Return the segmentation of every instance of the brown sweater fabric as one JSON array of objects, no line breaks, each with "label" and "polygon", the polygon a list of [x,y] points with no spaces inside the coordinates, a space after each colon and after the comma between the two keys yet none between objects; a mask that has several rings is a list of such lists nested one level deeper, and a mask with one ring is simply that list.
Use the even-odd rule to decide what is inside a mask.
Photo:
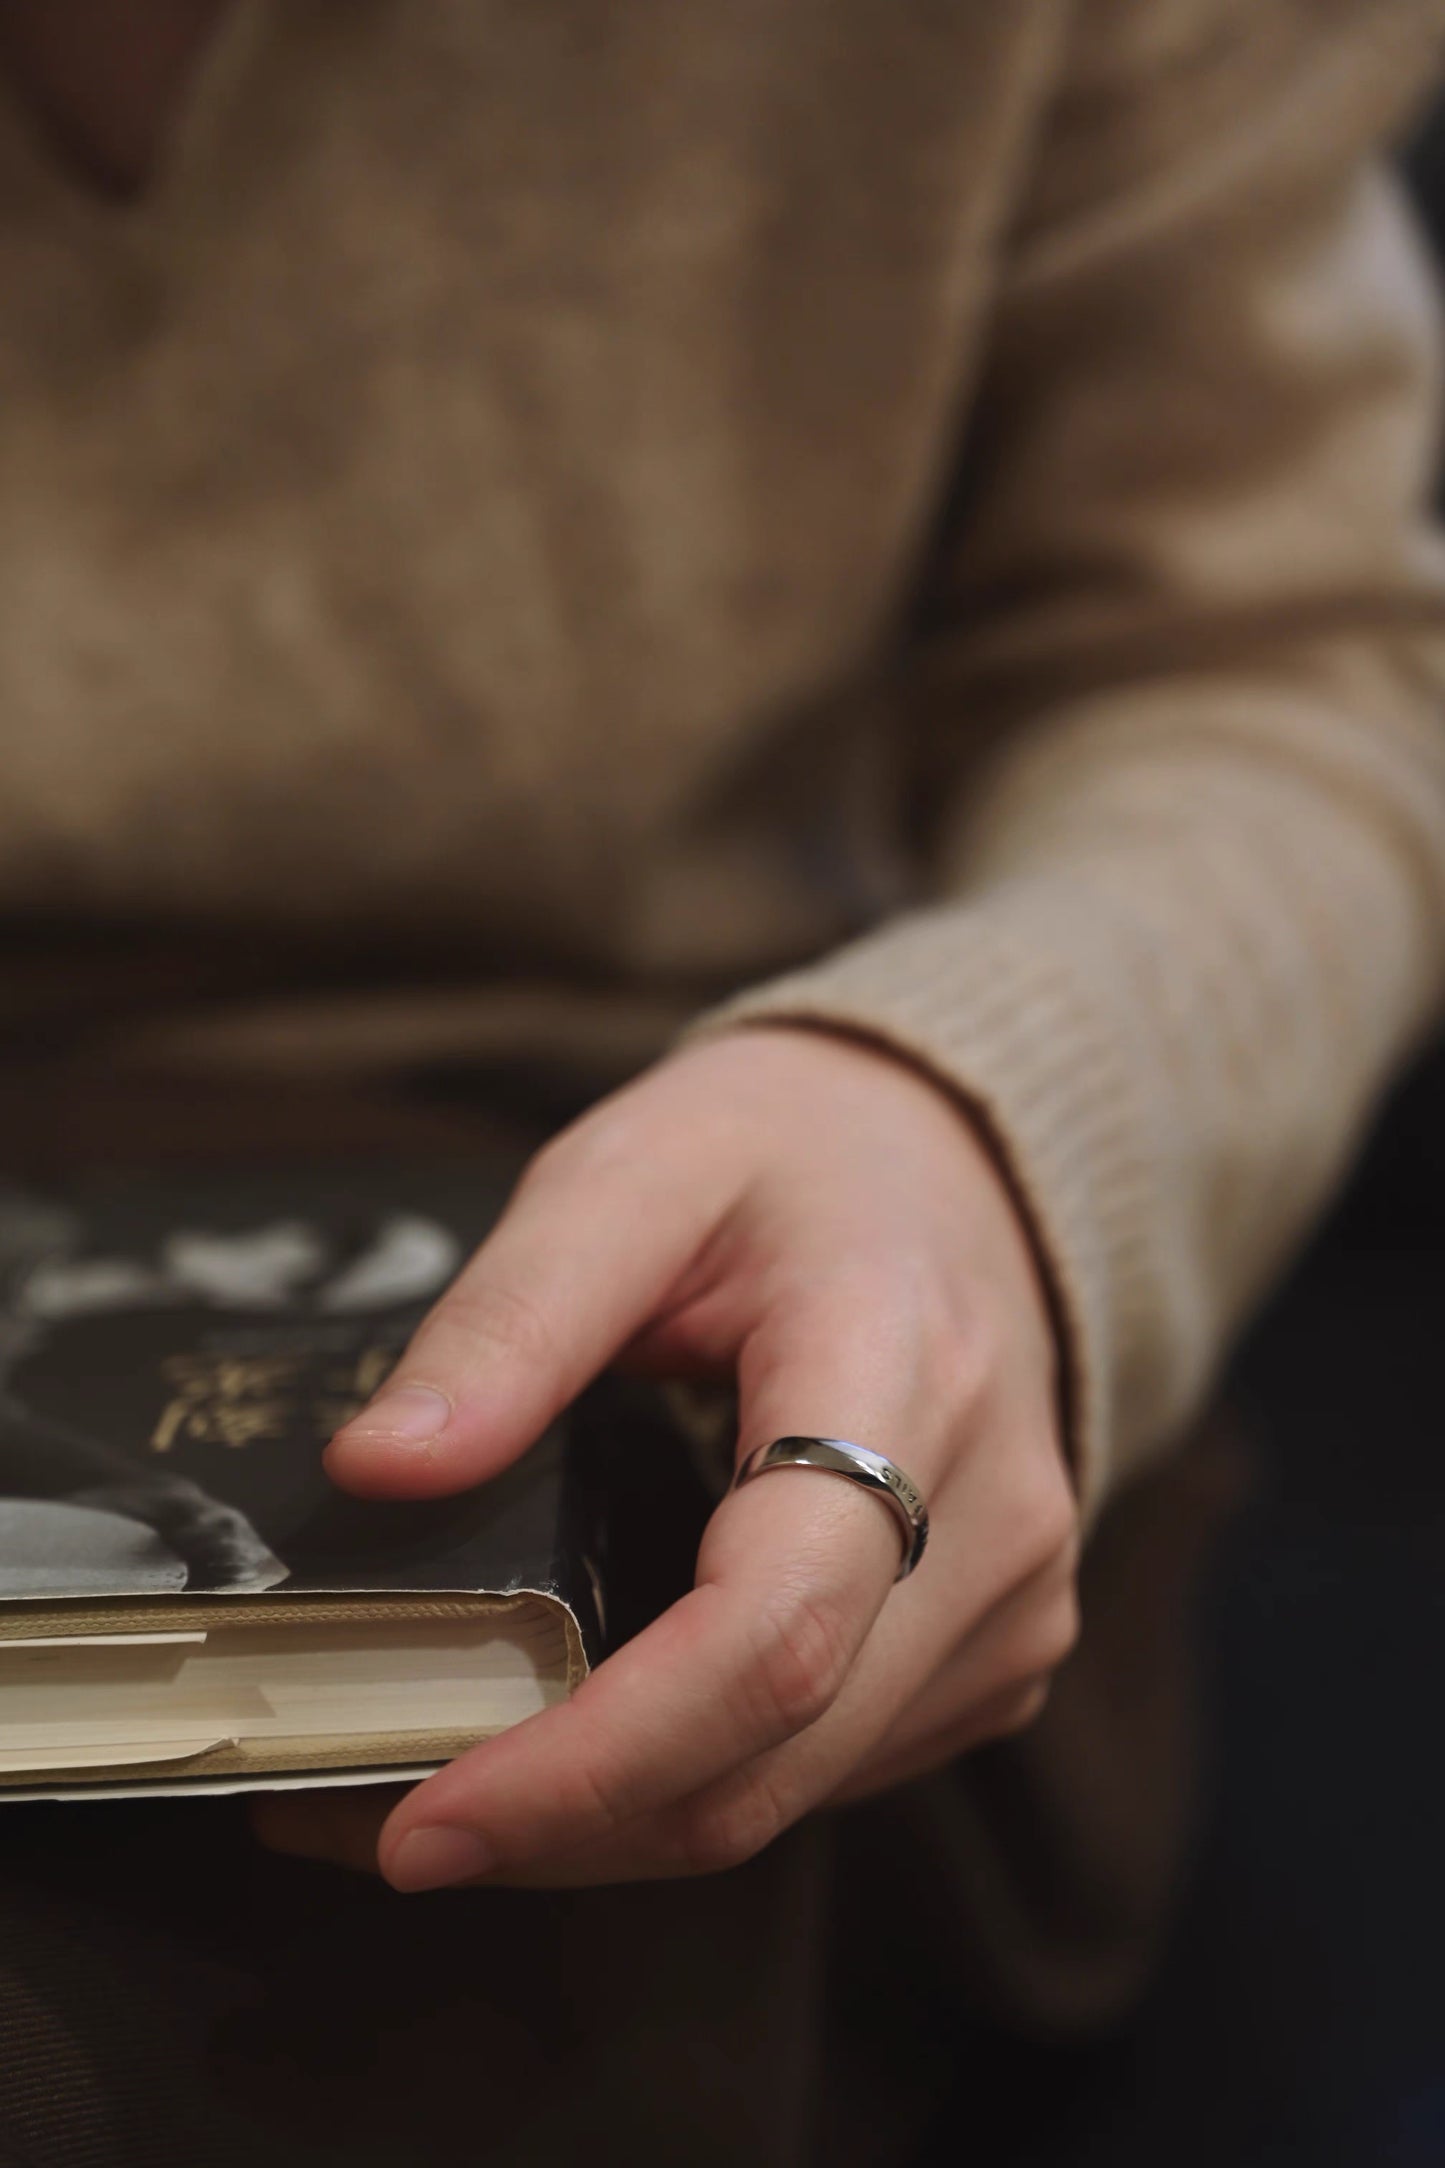
[{"label": "brown sweater fabric", "polygon": [[[1429,0],[795,0],[787,7],[245,3],[224,24],[149,193],[118,207],[67,174],[15,96],[0,105],[0,909],[52,944],[15,955],[2,998],[13,1043],[106,1014],[146,1056],[367,1068],[469,1051],[589,1052],[623,1071],[738,988],[723,1021],[784,1016],[867,1034],[925,1065],[980,1114],[1012,1171],[1047,1262],[1069,1349],[1073,1424],[1090,1494],[1183,1422],[1233,1325],[1324,1199],[1380,1082],[1434,1011],[1445,948],[1442,577],[1424,512],[1438,386],[1429,287],[1376,149],[1432,66],[1441,9]],[[335,957],[371,955],[371,1000],[316,998]],[[111,928],[93,968],[60,928]],[[166,1014],[200,988],[206,1014]]]}]

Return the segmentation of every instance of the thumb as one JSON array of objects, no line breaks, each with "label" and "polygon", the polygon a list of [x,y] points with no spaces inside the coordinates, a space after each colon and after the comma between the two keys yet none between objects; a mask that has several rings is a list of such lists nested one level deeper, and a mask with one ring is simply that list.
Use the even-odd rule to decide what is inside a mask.
[{"label": "thumb", "polygon": [[331,1440],[324,1461],[341,1488],[370,1497],[417,1498],[451,1494],[495,1475],[522,1454],[618,1350],[650,1321],[714,1224],[713,1213],[696,1181],[665,1178],[659,1155],[619,1166],[611,1154],[603,1164],[579,1133],[569,1133],[533,1163],[501,1222],[427,1318],[376,1398]]}]

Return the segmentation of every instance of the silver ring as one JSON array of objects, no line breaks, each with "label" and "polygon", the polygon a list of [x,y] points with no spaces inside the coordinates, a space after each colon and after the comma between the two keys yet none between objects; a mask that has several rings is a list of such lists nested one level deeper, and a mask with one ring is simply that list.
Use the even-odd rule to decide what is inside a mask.
[{"label": "silver ring", "polygon": [[922,1493],[902,1469],[887,1457],[843,1439],[789,1435],[757,1449],[738,1467],[731,1486],[734,1490],[763,1473],[790,1466],[809,1468],[846,1478],[881,1498],[895,1515],[903,1543],[903,1560],[895,1580],[901,1581],[914,1571],[923,1555],[929,1534],[929,1516]]}]

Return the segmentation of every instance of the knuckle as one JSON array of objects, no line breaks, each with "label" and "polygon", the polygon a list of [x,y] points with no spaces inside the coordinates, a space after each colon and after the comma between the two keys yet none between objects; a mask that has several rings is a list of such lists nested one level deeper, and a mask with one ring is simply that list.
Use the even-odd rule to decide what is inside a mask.
[{"label": "knuckle", "polygon": [[1004,1366],[1000,1324],[992,1312],[933,1269],[895,1278],[888,1294],[886,1312],[896,1319],[898,1344],[909,1351],[916,1389],[931,1409],[947,1409],[949,1422],[963,1432],[976,1421],[996,1393]]},{"label": "knuckle", "polygon": [[480,1353],[526,1367],[545,1367],[554,1363],[558,1352],[555,1330],[539,1305],[519,1290],[494,1280],[461,1281],[431,1321],[428,1338],[445,1333],[461,1341],[467,1354]]},{"label": "knuckle", "polygon": [[684,1816],[683,1849],[688,1870],[698,1875],[731,1871],[754,1858],[779,1835],[785,1821],[779,1805],[767,1787],[754,1781],[720,1798],[699,1803]]},{"label": "knuckle", "polygon": [[1050,1688],[1047,1679],[1034,1679],[1022,1688],[1000,1712],[994,1728],[994,1737],[1001,1738],[1017,1736],[1031,1728],[1041,1716],[1049,1697]]},{"label": "knuckle", "polygon": [[750,1672],[750,1687],[765,1734],[772,1739],[790,1736],[816,1722],[834,1702],[852,1660],[851,1638],[835,1605],[823,1597],[795,1589],[774,1605],[763,1621],[758,1648]]},{"label": "knuckle", "polygon": [[936,1356],[950,1378],[954,1402],[964,1420],[974,1417],[990,1403],[1003,1367],[1002,1335],[997,1319],[980,1307],[962,1317],[955,1308],[945,1313],[934,1327]]},{"label": "knuckle", "polygon": [[1040,1609],[1032,1621],[1018,1653],[1019,1668],[1031,1676],[1049,1676],[1063,1664],[1076,1646],[1079,1633],[1079,1613],[1077,1601],[1072,1588],[1067,1588]]},{"label": "knuckle", "polygon": [[1071,1579],[1066,1586],[1057,1607],[1057,1628],[1054,1661],[1048,1668],[1054,1671],[1068,1660],[1079,1644],[1082,1620],[1079,1600]]},{"label": "knuckle", "polygon": [[519,1194],[545,1187],[554,1181],[595,1181],[616,1170],[635,1171],[646,1140],[639,1134],[640,1123],[622,1098],[601,1103],[543,1144],[532,1156],[518,1186]]},{"label": "knuckle", "polygon": [[1071,1560],[1077,1540],[1078,1514],[1077,1503],[1060,1448],[1050,1435],[1028,1458],[1016,1480],[1012,1518],[1014,1525],[1014,1551],[1019,1578],[1026,1578],[1064,1560]]},{"label": "knuckle", "polygon": [[518,1202],[532,1199],[539,1190],[545,1190],[560,1166],[565,1167],[571,1132],[563,1131],[549,1138],[532,1153],[515,1182],[508,1209],[513,1212]]},{"label": "knuckle", "polygon": [[1064,1580],[1032,1600],[1013,1621],[996,1656],[992,1671],[996,1692],[1005,1693],[1032,1684],[1035,1680],[1050,1678],[1065,1663],[1077,1644],[1079,1633],[1079,1606],[1072,1580]]},{"label": "knuckle", "polygon": [[603,1770],[581,1763],[575,1773],[575,1798],[572,1804],[578,1823],[587,1825],[587,1835],[592,1836],[600,1833],[611,1834],[622,1828],[633,1816],[636,1808],[624,1785]]}]

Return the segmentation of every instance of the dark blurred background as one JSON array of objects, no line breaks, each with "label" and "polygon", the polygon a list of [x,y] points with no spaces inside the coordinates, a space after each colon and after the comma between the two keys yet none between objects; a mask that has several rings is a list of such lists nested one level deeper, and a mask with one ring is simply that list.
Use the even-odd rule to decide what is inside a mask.
[{"label": "dark blurred background", "polygon": [[[928,2159],[1028,2168],[1445,2168],[1445,1364],[1445,1053],[1434,1051],[1396,1097],[1355,1180],[1310,1253],[1239,1353],[1231,1388],[1258,1462],[1258,1488],[1215,1567],[1206,1600],[1209,1773],[1202,1835],[1163,1970],[1144,2008],[1112,2037],[1062,2049],[1001,2038],[961,2079]],[[1445,264],[1445,101],[1403,159],[1433,241]]]}]

